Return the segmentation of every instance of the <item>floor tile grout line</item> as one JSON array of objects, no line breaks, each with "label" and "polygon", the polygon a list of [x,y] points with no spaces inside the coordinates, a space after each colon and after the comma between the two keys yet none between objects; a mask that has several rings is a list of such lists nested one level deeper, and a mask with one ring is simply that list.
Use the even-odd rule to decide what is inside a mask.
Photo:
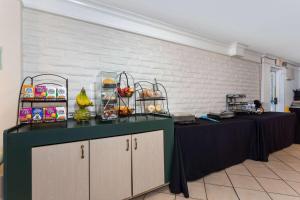
[{"label": "floor tile grout line", "polygon": [[[250,166],[244,165],[247,169],[249,172],[250,173],[251,173],[253,177],[264,178],[276,180],[281,180],[282,178],[277,174],[273,172],[275,171],[271,170],[269,171],[272,171],[278,178],[264,177],[260,177],[256,176],[250,172],[249,167]],[[263,163],[264,167],[265,167],[269,169],[271,169],[267,164]],[[270,161],[266,162],[267,163]],[[261,160],[260,162],[262,162]]]},{"label": "floor tile grout line", "polygon": [[[292,145],[282,150],[284,152],[295,158],[300,161],[300,158],[297,157],[292,154],[291,155],[288,151],[284,150],[286,149],[292,146]],[[300,150],[300,149],[299,148],[299,150]],[[275,157],[276,157],[276,156],[275,155]]]},{"label": "floor tile grout line", "polygon": [[215,186],[224,187],[232,188],[234,186],[229,186],[220,184],[210,183],[206,183],[206,185],[211,185]]},{"label": "floor tile grout line", "polygon": [[[297,194],[299,195],[297,196],[295,196],[287,194],[278,193],[274,192],[269,192],[271,193],[283,195],[294,197],[299,197],[300,194],[284,179],[274,170],[266,164],[264,164],[266,167],[280,178],[279,180],[281,180],[285,183]],[[278,162],[280,162],[288,166],[289,167],[291,167],[275,155],[272,155],[280,161]],[[277,180],[279,179],[267,178],[265,179],[270,179]],[[283,171],[289,171],[291,170],[286,170],[280,169]],[[290,182],[294,182],[298,183],[299,182],[293,181]],[[248,169],[246,165],[244,166]],[[284,151],[285,153],[290,154],[288,153]],[[296,172],[298,171],[293,170]],[[290,155],[292,156],[291,153]],[[261,177],[264,178],[266,177]],[[268,193],[267,190],[266,192]],[[294,169],[293,167],[292,169]]]},{"label": "floor tile grout line", "polygon": [[[300,198],[300,193],[295,190],[287,181],[286,184],[288,184],[299,196]],[[295,181],[291,181],[289,182],[293,182]],[[294,183],[298,183],[300,182],[296,182]],[[284,181],[284,180],[283,179],[283,181]]]},{"label": "floor tile grout line", "polygon": [[[204,179],[205,177],[202,178],[203,180],[205,195],[206,199],[208,200],[207,188],[207,185],[212,185],[220,187],[234,188],[233,189],[238,199],[240,200],[240,198],[237,192],[236,188],[244,189],[247,190],[251,191],[264,192],[268,195],[270,199],[274,199],[270,196],[270,193],[273,194],[283,195],[293,197],[299,197],[300,195],[287,181],[289,181],[282,178],[279,175],[274,169],[267,164],[268,162],[264,163],[260,163],[261,166],[255,164],[255,163],[251,164],[251,163],[247,164],[243,163],[238,163],[242,166],[245,167],[245,168],[250,175],[241,174],[235,173],[228,173],[225,168],[224,171],[226,175],[232,186],[222,185],[223,184],[207,183]],[[298,196],[288,194],[284,194],[275,192],[267,192],[263,186],[262,186],[258,180],[258,178],[262,178],[276,180],[280,180],[282,181],[290,187],[297,195]],[[230,178],[230,175],[253,177],[263,190],[264,191],[258,190],[239,187],[234,187],[234,186]],[[268,177],[258,177],[253,174],[250,170],[251,167],[257,168],[261,167],[261,168],[265,167],[278,176],[279,179]],[[281,163],[285,165],[290,168],[292,168],[289,170],[281,169],[279,170],[286,171],[293,171],[300,174],[295,168],[290,165],[280,158],[275,155],[271,155],[274,156],[275,160],[268,160],[280,163]],[[297,157],[284,150],[281,150],[285,153],[290,156],[295,158],[300,161]],[[174,199],[172,200],[176,200],[180,195],[178,195],[174,194]],[[190,199],[197,200],[201,200],[199,199],[190,197]],[[290,182],[300,183],[300,181],[292,181]],[[145,196],[147,195],[143,196],[143,200],[147,197]],[[158,193],[162,193],[167,194],[163,192],[158,192]],[[200,180],[199,183],[201,183]],[[279,152],[281,151],[276,151]]]},{"label": "floor tile grout line", "polygon": [[206,177],[203,177],[204,191],[205,191],[206,199],[208,200],[208,197],[206,188],[206,184],[204,178]]},{"label": "floor tile grout line", "polygon": [[[253,176],[251,174],[249,175],[242,174],[234,173],[230,173],[226,171],[227,174],[231,175],[235,175],[246,176],[251,176],[249,177]],[[239,164],[233,166],[242,165],[243,167],[243,163],[239,163]],[[232,165],[231,167],[233,167]],[[229,168],[230,168],[230,167],[229,166]],[[226,169],[225,168],[225,170],[226,170]]]},{"label": "floor tile grout line", "polygon": [[[199,199],[190,197],[187,199],[196,200],[205,200],[203,199]],[[177,196],[176,194],[175,199],[176,200],[178,195]],[[181,197],[180,195],[179,197]],[[185,197],[184,196],[184,198],[185,198]]]},{"label": "floor tile grout line", "polygon": [[265,192],[265,190],[261,191],[263,190],[259,190],[257,189],[247,188],[238,186],[234,188],[236,188],[246,190],[260,192]]},{"label": "floor tile grout line", "polygon": [[226,173],[226,169],[224,170],[226,175],[229,180],[236,195],[239,200],[240,200],[240,198],[231,180],[227,172]]},{"label": "floor tile grout line", "polygon": [[[274,173],[279,177],[280,177],[280,181],[281,180],[285,183],[297,194],[298,194],[298,197],[300,195],[294,188],[289,185],[291,184],[287,184],[289,183],[281,177],[278,173],[275,172],[277,171],[275,171],[268,166],[265,166]],[[288,170],[284,170],[282,171],[286,171]],[[290,194],[289,196],[291,196]]]},{"label": "floor tile grout line", "polygon": [[[282,169],[278,168],[278,170],[285,171],[296,172],[300,174],[300,172],[297,171],[292,168],[290,169],[292,170],[286,169]],[[286,162],[278,161],[280,162],[288,167],[291,167],[285,163]],[[271,171],[275,171],[273,168],[267,165],[265,165],[269,168],[273,170]],[[276,162],[278,162],[277,160]],[[276,168],[275,166],[274,168]],[[296,180],[295,182],[297,182]]]},{"label": "floor tile grout line", "polygon": [[[240,200],[240,198],[237,192],[236,188],[238,188],[251,191],[264,192],[268,195],[270,199],[274,199],[269,195],[271,194],[275,194],[292,197],[300,197],[300,192],[297,192],[291,185],[288,180],[282,178],[276,171],[273,167],[271,167],[267,164],[268,162],[263,163],[262,161],[259,165],[248,163],[250,164],[241,163],[237,164],[242,166],[246,169],[249,174],[249,175],[242,174],[236,173],[230,173],[225,169],[223,170],[231,184],[231,186],[219,184],[211,183],[207,183],[204,178],[206,177],[201,178],[204,180],[202,182],[204,186],[205,196],[207,200],[208,200],[207,185],[211,185],[220,187],[233,188],[234,191],[238,199]],[[289,194],[286,194],[274,192],[267,192],[265,189],[258,180],[258,178],[270,179],[275,180],[280,180],[284,182],[286,184],[295,192],[297,196]],[[240,187],[234,187],[234,186],[231,179],[230,180],[230,175],[242,176],[253,177],[263,190],[264,191],[252,189]],[[279,179],[270,177],[259,177],[254,175],[249,169],[253,167],[254,168],[265,167],[276,175],[277,175]],[[298,171],[292,166],[287,162],[279,157],[273,154],[272,157],[276,158],[273,160],[268,160],[280,163],[290,168],[291,169],[280,169],[279,167],[279,170],[284,171],[296,172],[296,173],[300,174],[300,172]],[[285,150],[284,149],[276,152],[280,152],[281,151],[287,155],[292,157],[300,161],[300,159],[292,154]],[[172,194],[170,195],[174,195],[172,200],[176,200],[180,195]],[[201,200],[196,198],[191,197],[188,199],[197,200]],[[300,181],[289,181],[296,183],[300,183]],[[145,194],[141,199],[145,200],[146,196]],[[167,194],[169,193],[163,192],[158,192],[156,193],[162,193]],[[199,183],[201,183],[200,180]]]},{"label": "floor tile grout line", "polygon": [[208,185],[209,185],[223,187],[232,188],[234,186],[228,186],[219,184],[207,183],[205,184]]},{"label": "floor tile grout line", "polygon": [[254,176],[254,175],[249,169],[246,165],[244,165],[244,162],[243,164],[250,174],[253,176],[256,181],[261,187],[264,191],[269,197],[271,200],[273,199],[270,195],[258,180],[257,177]]},{"label": "floor tile grout line", "polygon": [[[294,171],[298,172],[299,173],[297,170],[286,162],[281,159],[275,155],[272,155],[275,157],[281,162],[289,167]],[[290,153],[283,151],[286,153],[290,156],[294,157],[295,158],[300,161],[300,159],[299,159],[291,154],[288,154]]]},{"label": "floor tile grout line", "polygon": [[[246,188],[238,186],[234,187],[236,186],[231,186],[221,185],[215,184],[207,183],[207,185],[219,186],[220,187],[235,188],[243,189],[252,191],[265,192],[257,189],[254,189]],[[280,180],[278,179],[273,179],[276,180]],[[249,176],[247,177],[251,177],[253,176]]]},{"label": "floor tile grout line", "polygon": [[[295,197],[299,198],[299,196],[289,195],[291,194],[285,194],[274,192],[269,192],[268,194],[272,193],[270,194],[276,194],[284,196]],[[272,197],[272,199],[273,199],[273,198]]]},{"label": "floor tile grout line", "polygon": [[[290,147],[292,146],[290,146],[288,147],[287,147],[284,149],[279,151],[282,151],[287,154],[295,158],[300,161],[300,158],[297,157],[292,154],[291,155],[288,151],[284,150]],[[274,155],[276,158],[280,160],[276,155]],[[300,149],[299,150],[300,152]]]}]

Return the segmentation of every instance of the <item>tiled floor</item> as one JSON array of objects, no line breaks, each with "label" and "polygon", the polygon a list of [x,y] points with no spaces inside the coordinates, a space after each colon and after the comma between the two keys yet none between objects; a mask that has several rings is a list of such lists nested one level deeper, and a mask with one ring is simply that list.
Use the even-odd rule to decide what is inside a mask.
[{"label": "tiled floor", "polygon": [[[285,149],[274,153],[269,158],[269,162],[262,162],[247,160],[243,163],[231,167],[226,169],[209,175],[196,181],[188,183],[191,200],[300,200],[300,145],[293,145]],[[168,187],[165,187],[144,196],[134,199],[135,200],[185,200],[182,194],[176,195],[170,193]]]}]

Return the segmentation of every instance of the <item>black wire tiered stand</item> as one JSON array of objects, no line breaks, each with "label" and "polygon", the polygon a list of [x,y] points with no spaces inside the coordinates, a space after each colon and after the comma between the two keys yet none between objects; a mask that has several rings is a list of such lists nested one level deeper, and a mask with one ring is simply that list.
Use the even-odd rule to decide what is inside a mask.
[{"label": "black wire tiered stand", "polygon": [[135,113],[138,114],[144,115],[145,114],[150,114],[164,116],[170,116],[168,101],[168,95],[166,90],[163,84],[159,83],[155,78],[153,83],[149,81],[140,81],[135,83],[135,91],[136,89],[135,99],[136,103],[135,104]]},{"label": "black wire tiered stand", "polygon": [[96,87],[96,110],[97,114],[96,117],[103,121],[107,121],[114,120],[118,118],[124,118],[132,116],[143,115],[143,116],[152,115],[157,115],[166,117],[170,117],[169,107],[168,102],[168,95],[166,90],[163,84],[158,83],[155,78],[154,83],[147,81],[141,81],[135,82],[132,75],[124,71],[120,73],[113,72],[101,71],[98,76],[99,82],[97,82]]},{"label": "black wire tiered stand", "polygon": [[[18,126],[20,125],[19,118],[19,113],[21,108],[24,108],[24,104],[28,105],[29,104],[30,105],[25,107],[34,107],[34,105],[39,104],[46,104],[44,103],[51,104],[56,104],[61,103],[65,104],[66,112],[66,116],[68,119],[68,79],[58,75],[54,74],[38,74],[40,75],[32,76],[27,76],[22,82],[19,93],[18,103],[17,116],[16,125]],[[23,99],[22,96],[22,90],[23,86],[27,83],[28,83],[33,86],[44,85],[51,85],[55,86],[64,87],[66,88],[66,98],[64,99],[56,99],[36,98],[29,98]]]},{"label": "black wire tiered stand", "polygon": [[136,106],[135,105],[135,100],[131,97],[134,95],[135,97],[135,88],[134,79],[132,75],[124,71],[117,75],[118,79],[117,87],[118,105],[118,116],[121,117],[128,117],[134,114]]}]

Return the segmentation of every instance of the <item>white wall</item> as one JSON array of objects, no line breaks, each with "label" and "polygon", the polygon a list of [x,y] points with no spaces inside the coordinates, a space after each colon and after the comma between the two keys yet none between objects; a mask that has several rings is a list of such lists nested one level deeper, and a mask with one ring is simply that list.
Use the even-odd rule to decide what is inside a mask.
[{"label": "white wall", "polygon": [[[286,106],[290,106],[293,100],[294,95],[293,90],[298,89],[300,89],[300,69],[297,67],[293,67],[294,69],[294,79],[292,80],[286,80],[285,89],[285,104]],[[292,67],[291,65],[290,67]]]},{"label": "white wall", "polygon": [[[266,111],[270,110],[271,105],[270,101],[271,101],[270,91],[271,83],[271,78],[270,71],[272,66],[275,66],[275,61],[271,59],[265,58],[263,59],[262,72],[261,93],[261,99],[264,107]],[[288,64],[288,67],[292,67],[294,70],[294,79],[292,80],[286,80],[286,69],[282,68],[283,73],[282,74],[284,81],[284,96],[281,96],[283,97],[278,99],[283,99],[284,102],[283,107],[290,106],[293,100],[293,90],[298,89],[300,89],[300,71],[299,67],[291,66],[293,65]]]},{"label": "white wall", "polygon": [[153,80],[155,77],[166,86],[169,94],[171,112],[197,112],[220,111],[225,109],[225,94],[230,93],[246,93],[250,99],[259,99],[259,80],[260,64],[242,60],[185,46],[101,26],[29,9],[24,9],[23,14],[23,76],[47,72],[59,74],[68,77],[70,81],[70,112],[73,108],[75,95],[83,85],[90,90],[90,95],[94,96],[92,92],[93,84],[96,80],[96,74],[102,70],[111,71],[128,71],[138,80]]},{"label": "white wall", "polygon": [[[0,92],[1,96],[0,101],[0,133],[5,129],[14,125],[16,121],[17,107],[17,99],[18,95],[19,85],[21,74],[21,5],[20,1],[16,0],[0,0],[0,44],[3,52],[2,65],[3,63],[2,70],[0,70]],[[2,146],[2,134],[1,133],[0,141],[0,146]]]}]

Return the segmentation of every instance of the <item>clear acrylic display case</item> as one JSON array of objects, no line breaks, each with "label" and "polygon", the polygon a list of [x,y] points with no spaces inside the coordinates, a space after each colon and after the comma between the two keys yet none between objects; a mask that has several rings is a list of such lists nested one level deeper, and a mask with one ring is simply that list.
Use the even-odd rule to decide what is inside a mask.
[{"label": "clear acrylic display case", "polygon": [[103,71],[98,74],[97,78],[96,87],[96,111],[97,117],[101,119],[102,120],[112,120],[118,118],[117,99],[117,79],[116,81],[117,73],[115,72],[105,72]]}]

